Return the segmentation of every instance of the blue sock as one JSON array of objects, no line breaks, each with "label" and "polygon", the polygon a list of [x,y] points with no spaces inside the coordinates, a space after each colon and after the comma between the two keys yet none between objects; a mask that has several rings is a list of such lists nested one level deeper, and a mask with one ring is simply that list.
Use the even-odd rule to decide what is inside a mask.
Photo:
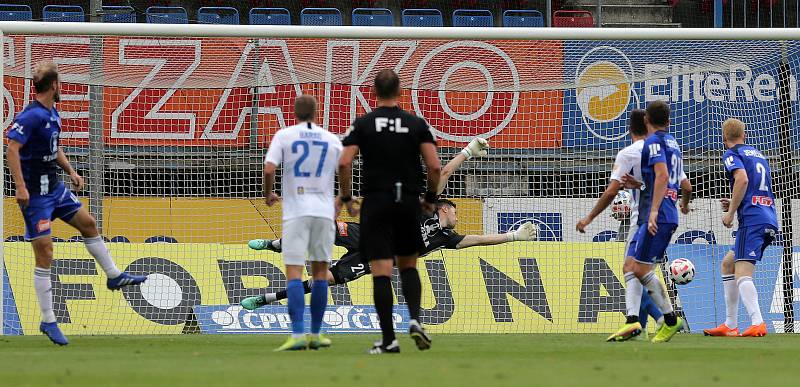
[{"label": "blue sock", "polygon": [[311,312],[311,334],[319,334],[321,329],[322,323],[328,300],[328,284],[327,280],[314,280],[312,287],[310,304]]},{"label": "blue sock", "polygon": [[293,335],[304,335],[304,328],[303,315],[305,306],[304,303],[304,290],[302,281],[299,279],[288,280],[286,289],[288,302],[287,306],[289,315],[292,323],[292,331]]},{"label": "blue sock", "polygon": [[639,320],[643,328],[646,328],[647,323],[648,319],[648,315],[653,317],[656,321],[662,317],[663,315],[650,297],[648,292],[644,291],[642,295]]}]

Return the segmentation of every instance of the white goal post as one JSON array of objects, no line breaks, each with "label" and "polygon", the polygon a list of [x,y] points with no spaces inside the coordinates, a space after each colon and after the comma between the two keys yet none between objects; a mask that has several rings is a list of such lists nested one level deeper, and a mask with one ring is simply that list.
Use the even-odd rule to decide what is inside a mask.
[{"label": "white goal post", "polygon": [[[63,87],[59,110],[64,122],[61,143],[72,163],[87,179],[88,189],[79,196],[97,220],[119,267],[151,276],[142,287],[113,293],[105,289],[103,276],[72,228],[54,221],[55,254],[53,291],[57,318],[66,334],[280,333],[289,331],[286,309],[277,303],[249,313],[237,305],[244,296],[280,290],[286,283],[279,254],[248,250],[248,239],[280,237],[280,208],[266,207],[260,193],[261,161],[274,131],[293,123],[292,102],[298,94],[312,94],[320,103],[318,122],[333,133],[343,134],[354,117],[370,110],[376,100],[369,87],[376,71],[389,67],[400,73],[403,90],[400,106],[427,119],[435,132],[444,164],[476,135],[489,139],[489,155],[464,162],[451,178],[444,196],[455,201],[458,211],[457,233],[466,234],[505,233],[530,220],[540,228],[540,241],[435,251],[421,259],[424,321],[433,333],[602,333],[623,322],[624,298],[621,271],[626,228],[604,212],[583,235],[575,231],[575,222],[586,214],[607,184],[615,153],[629,142],[625,130],[629,112],[654,100],[667,100],[672,108],[671,129],[683,149],[687,174],[695,185],[694,211],[683,218],[668,253],[669,259],[689,258],[698,270],[692,284],[670,288],[671,297],[694,331],[719,324],[725,318],[718,266],[734,237],[722,224],[718,200],[731,194],[723,172],[720,124],[730,116],[746,122],[748,140],[768,156],[773,169],[782,237],[768,249],[756,277],[762,311],[772,332],[798,332],[794,311],[800,297],[800,236],[792,227],[800,221],[798,180],[800,120],[797,79],[800,74],[800,29],[638,29],[329,27],[0,22],[3,130],[32,98],[30,71],[37,62],[50,59],[59,65]],[[33,260],[7,171],[0,185],[4,193],[0,271],[0,334],[36,334],[39,314],[32,282]],[[377,332],[378,328],[368,279],[334,286],[324,328],[331,332]],[[400,307],[395,315],[397,329],[407,326],[408,314]],[[360,171],[355,168],[355,190],[360,186]],[[337,247],[334,261],[346,251]]]}]

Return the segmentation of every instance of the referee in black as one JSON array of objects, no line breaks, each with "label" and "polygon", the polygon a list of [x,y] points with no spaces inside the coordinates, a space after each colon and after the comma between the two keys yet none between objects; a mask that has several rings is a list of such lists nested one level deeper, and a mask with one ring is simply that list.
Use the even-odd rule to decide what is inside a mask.
[{"label": "referee in black", "polygon": [[[400,80],[395,72],[387,69],[379,72],[375,78],[374,90],[377,95],[377,109],[355,120],[343,142],[344,148],[339,164],[340,195],[337,199],[337,211],[343,204],[354,217],[357,213],[352,200],[352,161],[360,151],[363,160],[362,177],[361,233],[360,248],[364,259],[369,261],[373,277],[374,299],[383,338],[370,349],[370,354],[395,353],[400,352],[393,326],[393,296],[391,278],[395,256],[400,273],[403,294],[410,314],[409,333],[421,351],[430,348],[431,340],[420,324],[421,284],[416,266],[419,253],[424,247],[418,216],[422,210],[432,215],[437,200],[436,189],[439,183],[441,168],[434,138],[426,121],[399,108],[397,101],[400,95]],[[421,155],[427,168],[427,189],[422,200],[424,174],[420,161]]]}]

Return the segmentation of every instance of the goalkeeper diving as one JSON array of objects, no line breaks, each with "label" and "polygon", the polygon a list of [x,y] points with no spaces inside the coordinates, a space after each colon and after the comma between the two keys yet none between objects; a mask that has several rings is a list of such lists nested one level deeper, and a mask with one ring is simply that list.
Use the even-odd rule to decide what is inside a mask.
[{"label": "goalkeeper diving", "polygon": [[[436,205],[436,211],[432,216],[420,215],[419,221],[425,246],[419,256],[424,256],[441,249],[461,249],[476,246],[496,245],[514,241],[535,241],[538,237],[538,229],[530,222],[525,223],[515,230],[507,233],[483,235],[461,235],[453,231],[458,222],[456,204],[448,199],[439,199]],[[360,224],[352,222],[338,222],[334,245],[346,248],[347,252],[329,268],[328,282],[332,285],[349,283],[370,273],[369,265],[363,261],[359,250],[360,232]],[[472,158],[485,156],[488,152],[489,144],[485,139],[475,138],[442,169],[441,181],[436,193],[441,194],[445,189],[447,181],[463,162]],[[286,290],[245,298],[240,305],[248,310],[253,310],[261,306],[287,298]],[[282,251],[281,240],[257,239],[249,242],[249,248],[256,250],[267,250],[280,253]],[[311,284],[307,280],[303,283],[306,294],[311,291]]]}]

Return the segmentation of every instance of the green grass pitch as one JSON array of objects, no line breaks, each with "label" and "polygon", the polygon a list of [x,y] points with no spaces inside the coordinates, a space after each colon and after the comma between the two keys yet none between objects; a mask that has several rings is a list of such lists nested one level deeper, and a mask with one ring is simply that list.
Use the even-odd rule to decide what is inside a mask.
[{"label": "green grass pitch", "polygon": [[73,336],[68,347],[56,347],[43,337],[0,337],[0,385],[5,386],[299,386],[307,385],[326,386],[608,386],[772,386],[792,384],[796,379],[797,362],[800,357],[800,335],[770,335],[764,338],[708,338],[697,335],[678,335],[670,343],[655,345],[648,342],[605,343],[600,335],[441,335],[435,336],[432,350],[420,353],[406,336],[401,337],[401,355],[368,356],[365,351],[376,335],[334,335],[334,347],[325,350],[284,353],[271,352],[286,337],[273,335],[228,336],[194,335],[168,336]]}]

